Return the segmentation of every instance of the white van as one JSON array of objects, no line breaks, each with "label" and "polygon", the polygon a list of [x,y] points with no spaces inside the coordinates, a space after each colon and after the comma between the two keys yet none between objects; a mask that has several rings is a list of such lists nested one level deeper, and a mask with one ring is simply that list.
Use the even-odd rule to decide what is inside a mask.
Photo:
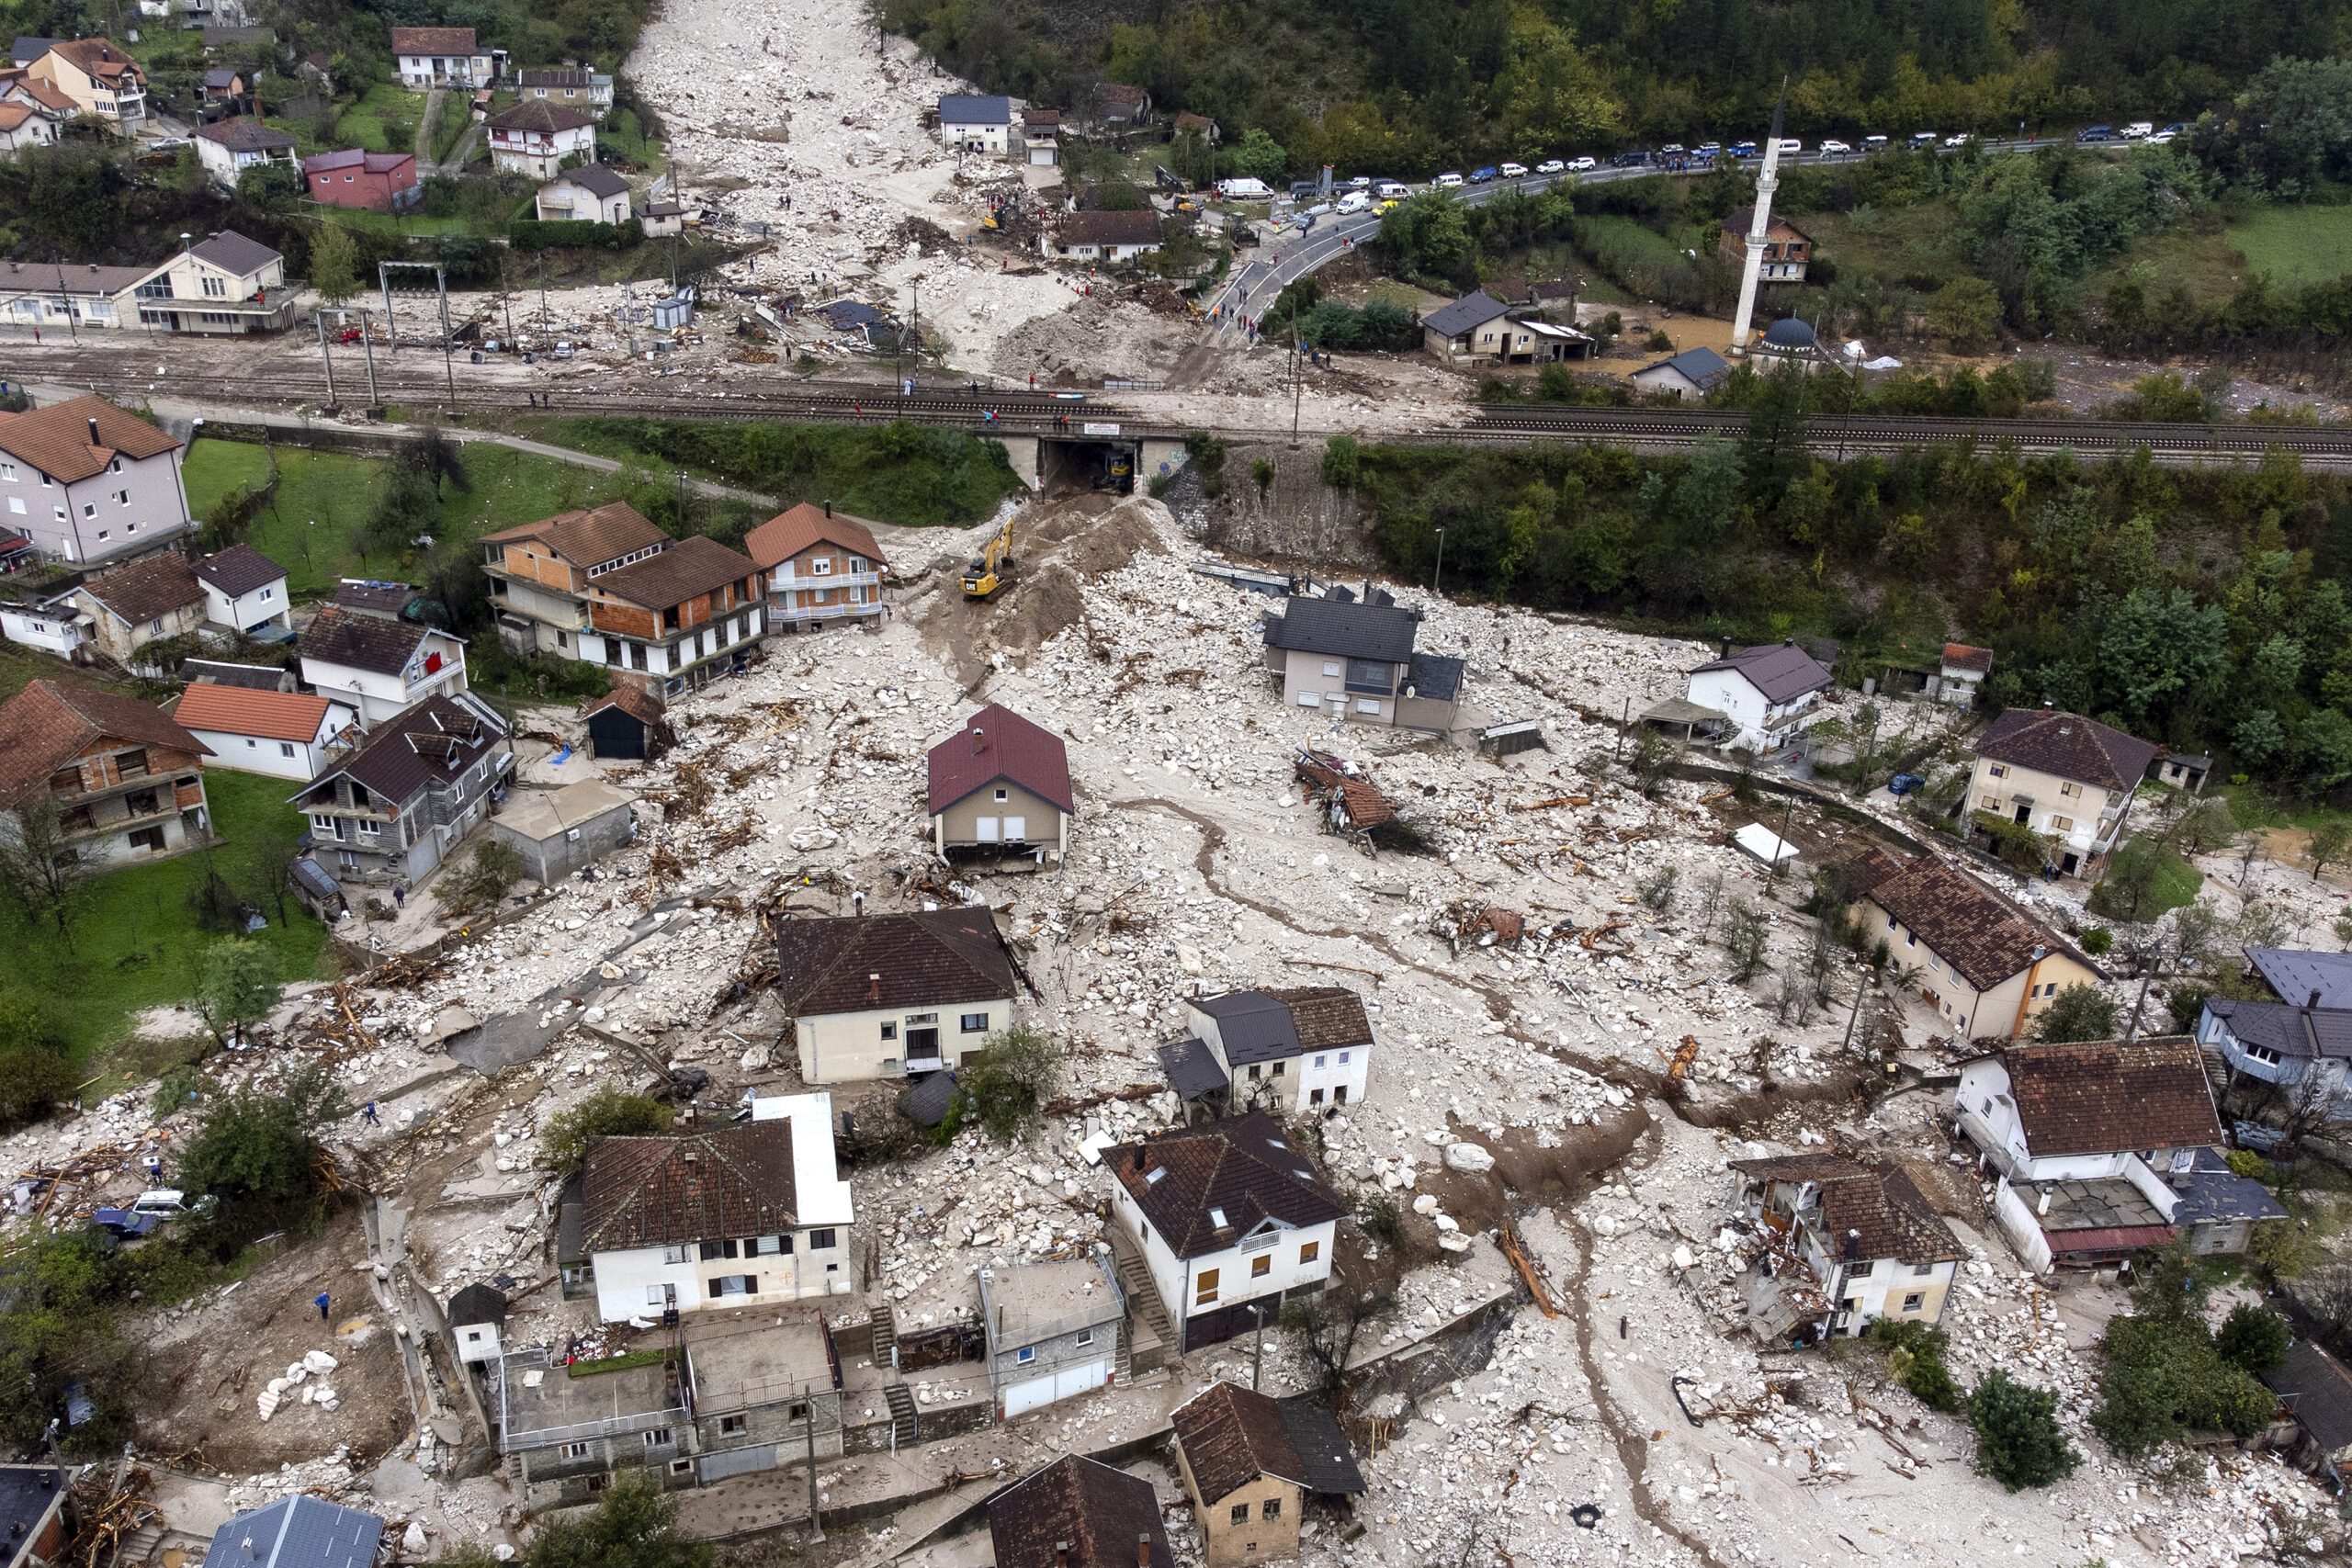
[{"label": "white van", "polygon": [[1432,183],[1434,188],[1449,190],[1462,188],[1464,184],[1464,175],[1457,172],[1448,172],[1438,175]]},{"label": "white van", "polygon": [[1221,197],[1228,201],[1251,201],[1271,199],[1274,194],[1272,188],[1262,181],[1250,177],[1234,177],[1221,182],[1217,188]]},{"label": "white van", "polygon": [[1372,205],[1372,196],[1367,192],[1359,190],[1350,192],[1340,197],[1335,208],[1337,214],[1345,215],[1369,210]]},{"label": "white van", "polygon": [[1377,198],[1383,200],[1404,200],[1410,195],[1408,187],[1401,183],[1391,180],[1378,182],[1374,193]]},{"label": "white van", "polygon": [[2156,129],[2152,121],[2138,121],[2124,125],[2119,133],[2121,138],[2127,140],[2140,140],[2149,138],[2154,134]]}]

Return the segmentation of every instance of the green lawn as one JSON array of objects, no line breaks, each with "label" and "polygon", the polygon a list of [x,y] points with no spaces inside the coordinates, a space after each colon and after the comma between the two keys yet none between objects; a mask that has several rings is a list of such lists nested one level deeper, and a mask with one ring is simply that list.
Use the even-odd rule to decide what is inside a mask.
[{"label": "green lawn", "polygon": [[1969,271],[1956,241],[1957,213],[1948,202],[1931,201],[1896,207],[1859,209],[1850,213],[1823,212],[1788,214],[1789,221],[1812,237],[1820,254],[1836,264],[1843,276],[1866,274],[1931,288]]},{"label": "green lawn", "polygon": [[197,928],[187,901],[210,860],[213,869],[273,922],[254,938],[277,953],[281,979],[294,981],[317,977],[326,931],[289,900],[289,924],[278,926],[273,903],[265,895],[261,862],[268,857],[261,839],[273,819],[281,827],[280,848],[301,828],[300,814],[284,803],[292,787],[283,780],[209,768],[203,776],[216,831],[227,841],[215,850],[116,870],[85,885],[68,948],[46,932],[18,944],[11,978],[47,998],[64,1021],[76,1061],[85,1065],[128,1036],[133,1012],[186,999],[192,992],[197,954],[216,937]]},{"label": "green lawn", "polygon": [[463,215],[428,216],[412,214],[400,215],[356,209],[320,206],[313,215],[357,231],[406,235],[464,236],[473,231],[473,226]]},{"label": "green lawn", "polygon": [[414,128],[422,118],[427,99],[425,95],[411,92],[392,83],[377,83],[341,113],[336,129],[342,145],[377,152],[413,152]]},{"label": "green lawn", "polygon": [[2268,206],[2228,228],[2226,234],[2254,271],[2267,273],[2275,285],[2290,288],[2331,281],[2352,267],[2352,206]]},{"label": "green lawn", "polygon": [[2153,299],[2165,298],[2176,284],[2199,299],[2223,299],[2235,292],[2249,265],[2228,234],[2217,230],[2202,230],[2189,224],[2144,236],[2086,283],[2086,297],[2099,299],[2114,277],[2128,273],[2138,279]]}]

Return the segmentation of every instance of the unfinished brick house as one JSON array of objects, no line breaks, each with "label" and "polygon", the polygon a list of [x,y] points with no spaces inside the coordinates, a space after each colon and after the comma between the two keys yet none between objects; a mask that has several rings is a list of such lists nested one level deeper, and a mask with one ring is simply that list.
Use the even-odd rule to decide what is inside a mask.
[{"label": "unfinished brick house", "polygon": [[586,587],[591,581],[667,551],[673,542],[662,529],[623,502],[593,509],[574,511],[484,535],[481,540],[502,643],[517,653],[549,652],[564,658],[583,657],[577,646],[587,623]]},{"label": "unfinished brick house", "polygon": [[1298,1556],[1302,1517],[1311,1497],[1343,1497],[1366,1489],[1347,1438],[1329,1408],[1306,1396],[1279,1400],[1221,1380],[1172,1412],[1177,1470],[1204,1539],[1207,1568],[1234,1568]]},{"label": "unfinished brick house", "polygon": [[769,576],[773,595],[770,605],[770,624],[780,630],[808,631],[837,622],[876,622],[884,613],[883,591],[890,570],[867,522],[835,510],[829,501],[820,505],[802,502],[753,529],[744,541],[746,552]]},{"label": "unfinished brick house", "polygon": [[749,557],[707,537],[694,536],[636,563],[616,569],[586,582],[588,628],[578,639],[580,659],[606,666],[615,679],[665,696],[694,689],[734,666],[764,633],[765,575]]},{"label": "unfinished brick house", "polygon": [[130,698],[52,680],[36,680],[0,709],[0,835],[25,832],[21,812],[45,815],[51,805],[57,813],[54,852],[101,866],[177,852],[208,841],[211,831],[201,769],[208,748],[159,710]]}]

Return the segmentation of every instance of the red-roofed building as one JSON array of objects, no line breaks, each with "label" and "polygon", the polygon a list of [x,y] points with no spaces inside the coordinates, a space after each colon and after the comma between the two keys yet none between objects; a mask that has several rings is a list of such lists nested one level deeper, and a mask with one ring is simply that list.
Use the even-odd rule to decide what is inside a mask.
[{"label": "red-roofed building", "polygon": [[770,575],[770,629],[815,630],[834,621],[871,621],[884,614],[883,590],[890,569],[866,521],[835,511],[829,501],[821,505],[802,502],[753,529],[744,541],[745,551]]},{"label": "red-roofed building", "polygon": [[[56,812],[51,850],[96,866],[177,852],[208,841],[211,833],[201,770],[207,748],[169,717],[145,703],[71,682],[36,680],[0,707],[0,811]],[[17,818],[0,818],[0,832],[22,833]]]},{"label": "red-roofed building", "polygon": [[1065,855],[1074,799],[1063,739],[999,705],[991,705],[970,716],[956,733],[929,752],[928,804],[935,849],[943,857],[958,852],[993,856],[1010,853],[1036,858],[1040,864],[1059,864]]},{"label": "red-roofed building", "polygon": [[356,735],[356,708],[319,694],[257,689],[199,681],[188,686],[169,710],[173,718],[212,752],[211,765],[308,783]]},{"label": "red-roofed building", "polygon": [[501,73],[505,51],[486,49],[478,42],[476,28],[451,27],[394,27],[390,29],[390,43],[402,85],[417,92],[438,87],[488,87]]},{"label": "red-roofed building", "polygon": [[413,153],[405,152],[375,152],[355,148],[316,154],[302,161],[302,169],[311,197],[322,204],[377,211],[404,209],[422,198]]}]

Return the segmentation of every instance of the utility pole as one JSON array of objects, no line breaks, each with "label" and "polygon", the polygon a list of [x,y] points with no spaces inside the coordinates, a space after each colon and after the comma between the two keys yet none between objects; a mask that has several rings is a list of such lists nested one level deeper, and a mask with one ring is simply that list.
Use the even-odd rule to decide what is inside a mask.
[{"label": "utility pole", "polygon": [[1433,570],[1432,586],[1432,594],[1441,593],[1443,544],[1445,530],[1442,525],[1436,528],[1437,546],[1436,559]]},{"label": "utility pole", "polygon": [[445,374],[450,403],[454,406],[455,400],[454,373],[452,360],[452,330],[448,315],[446,279],[440,268],[435,266],[436,283],[438,287],[440,314],[445,358]]},{"label": "utility pole", "polygon": [[808,1541],[811,1545],[822,1544],[824,1538],[820,1517],[817,1458],[814,1438],[814,1400],[805,1384],[803,1389],[807,1453],[809,1528]]},{"label": "utility pole", "polygon": [[1620,729],[1612,750],[1612,762],[1622,759],[1623,749],[1625,736],[1630,727],[1630,706],[1631,699],[1629,695],[1624,700]]},{"label": "utility pole", "polygon": [[368,384],[370,408],[380,408],[381,400],[379,395],[372,353],[372,333],[368,325],[367,310],[361,307],[361,338]]},{"label": "utility pole", "polygon": [[1796,796],[1792,791],[1788,797],[1781,830],[1777,836],[1777,843],[1772,847],[1770,863],[1768,866],[1768,886],[1776,884],[1779,868],[1783,858],[1782,852],[1787,846],[1786,833],[1792,821]]},{"label": "utility pole", "polygon": [[2153,980],[2161,969],[2164,939],[2160,934],[2154,941],[2147,955],[2142,978],[2121,1043],[2127,1046],[2135,1042],[2145,1000]]},{"label": "utility pole", "polygon": [[1264,1306],[1261,1301],[1253,1308],[1253,1319],[1255,1326],[1252,1355],[1252,1391],[1256,1393],[1260,1389],[1262,1360],[1264,1317]]},{"label": "utility pole", "polygon": [[1849,1052],[1862,1002],[1871,982],[1871,975],[1867,969],[1858,985],[1849,1021],[1841,1044],[1841,1055]]},{"label": "utility pole", "polygon": [[331,353],[328,347],[324,328],[322,313],[314,313],[314,320],[325,370],[327,388],[327,402],[330,407],[339,406],[334,384]]}]

